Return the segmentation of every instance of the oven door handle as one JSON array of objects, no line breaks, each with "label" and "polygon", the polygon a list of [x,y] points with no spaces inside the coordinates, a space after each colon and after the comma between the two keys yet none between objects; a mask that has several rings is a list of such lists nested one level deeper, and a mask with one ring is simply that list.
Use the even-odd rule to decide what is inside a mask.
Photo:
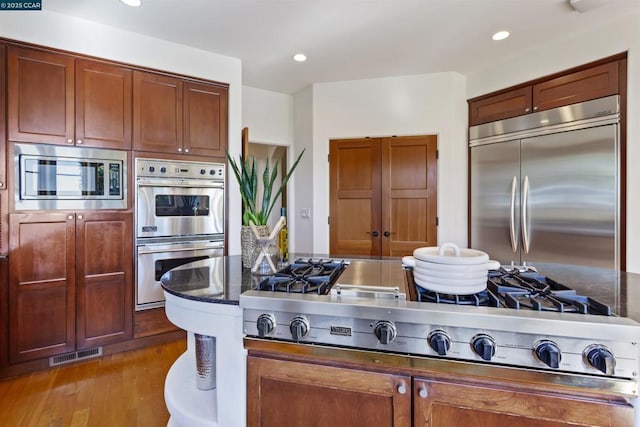
[{"label": "oven door handle", "polygon": [[159,247],[153,247],[156,245],[139,245],[137,250],[139,254],[152,254],[157,253],[178,252],[199,250],[216,249],[224,249],[223,243],[213,245],[209,244],[197,245],[191,244],[173,248],[165,246]]},{"label": "oven door handle", "polygon": [[220,181],[212,182],[202,182],[198,181],[194,182],[187,182],[183,181],[179,182],[169,181],[157,181],[137,180],[137,187],[159,187],[164,188],[168,187],[181,188],[215,188],[224,189],[224,182]]}]

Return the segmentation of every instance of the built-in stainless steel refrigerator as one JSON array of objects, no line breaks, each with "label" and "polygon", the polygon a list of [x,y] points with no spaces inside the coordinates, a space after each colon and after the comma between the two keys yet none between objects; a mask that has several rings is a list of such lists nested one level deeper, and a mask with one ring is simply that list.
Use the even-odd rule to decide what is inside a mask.
[{"label": "built-in stainless steel refrigerator", "polygon": [[619,214],[620,192],[618,131],[619,115],[619,99],[617,95],[482,125],[470,127],[471,247],[486,251],[490,256],[504,264],[559,263],[619,269]]}]

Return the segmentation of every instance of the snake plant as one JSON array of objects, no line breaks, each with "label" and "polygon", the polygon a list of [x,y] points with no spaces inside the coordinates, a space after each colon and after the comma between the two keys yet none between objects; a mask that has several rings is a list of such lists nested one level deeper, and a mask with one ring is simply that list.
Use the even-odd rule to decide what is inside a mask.
[{"label": "snake plant", "polygon": [[248,226],[250,221],[257,225],[266,225],[270,214],[278,198],[285,188],[287,183],[298,164],[305,150],[303,149],[289,170],[283,178],[275,193],[273,193],[273,188],[278,172],[278,161],[277,159],[271,169],[268,158],[266,161],[264,170],[262,173],[263,193],[259,204],[258,201],[258,174],[255,157],[243,161],[241,157],[237,163],[228,152],[226,152],[229,163],[238,182],[243,205],[243,225]]}]

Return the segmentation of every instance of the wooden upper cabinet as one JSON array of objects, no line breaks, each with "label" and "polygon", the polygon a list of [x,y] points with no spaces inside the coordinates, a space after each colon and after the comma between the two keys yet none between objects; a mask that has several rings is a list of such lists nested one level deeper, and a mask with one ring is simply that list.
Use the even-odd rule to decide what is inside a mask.
[{"label": "wooden upper cabinet", "polygon": [[185,82],[183,91],[184,107],[184,131],[183,148],[187,154],[219,157],[224,157],[227,143],[227,119],[228,91],[226,87],[189,82]]},{"label": "wooden upper cabinet", "polygon": [[75,350],[75,219],[73,214],[63,213],[51,213],[49,214],[18,214],[10,215],[9,310],[9,356],[11,364],[46,357]]},{"label": "wooden upper cabinet", "polygon": [[614,61],[552,79],[533,86],[533,111],[540,111],[616,94],[619,93],[619,61]]},{"label": "wooden upper cabinet", "polygon": [[470,112],[469,123],[470,126],[518,116],[531,112],[532,106],[532,88],[529,86],[503,92],[476,100],[469,103]]},{"label": "wooden upper cabinet", "polygon": [[135,71],[133,77],[133,101],[134,135],[133,146],[134,150],[164,153],[173,153],[215,157],[224,157],[227,143],[228,87],[212,84],[198,83],[168,76],[145,72]]},{"label": "wooden upper cabinet", "polygon": [[182,153],[183,124],[182,91],[182,81],[177,78],[139,71],[133,71],[133,117],[134,135],[133,146],[134,150],[168,153]]},{"label": "wooden upper cabinet", "polygon": [[74,134],[74,58],[64,55],[17,47],[8,46],[8,138],[13,141],[65,144],[73,143]]},{"label": "wooden upper cabinet", "polygon": [[101,148],[131,149],[132,71],[125,68],[105,63],[78,59],[62,54],[9,46],[8,51],[8,107],[9,139],[14,141],[85,146]]},{"label": "wooden upper cabinet", "polygon": [[75,139],[76,145],[104,148],[119,149],[131,149],[132,134],[132,70],[114,65],[84,60],[76,60],[76,72]]},{"label": "wooden upper cabinet", "polygon": [[615,60],[575,71],[562,74],[548,79],[535,82],[531,82],[527,85],[514,89],[502,91],[473,99],[469,101],[469,126],[476,125],[509,118],[599,98],[620,93],[619,74],[620,60]]}]

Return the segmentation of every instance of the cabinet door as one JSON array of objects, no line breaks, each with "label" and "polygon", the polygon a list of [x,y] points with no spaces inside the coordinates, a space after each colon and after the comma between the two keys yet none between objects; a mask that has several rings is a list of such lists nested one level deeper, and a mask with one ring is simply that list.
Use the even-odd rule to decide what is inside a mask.
[{"label": "cabinet door", "polygon": [[126,340],[132,338],[133,321],[132,317],[133,309],[132,303],[133,287],[132,272],[133,268],[132,229],[133,218],[131,213],[90,212],[77,214],[76,233],[77,315],[77,348],[82,349]]},{"label": "cabinet door", "polygon": [[184,137],[183,144],[185,153],[204,156],[225,157],[225,151],[227,144],[227,126],[228,116],[227,112],[228,96],[228,89],[220,86],[201,84],[190,82],[184,82]]},{"label": "cabinet door", "polygon": [[60,144],[73,144],[74,130],[74,59],[64,55],[8,46],[8,128],[9,140],[15,141]]},{"label": "cabinet door", "polygon": [[8,218],[9,220],[8,213],[9,209],[8,202],[8,190],[0,190],[0,255],[4,255],[8,254]]},{"label": "cabinet door", "polygon": [[76,99],[75,136],[77,145],[94,147],[130,150],[132,135],[132,70],[113,65],[84,60],[76,60]]},{"label": "cabinet door", "polygon": [[73,214],[61,213],[52,214],[18,214],[10,215],[10,265],[9,302],[9,356],[12,363],[22,362],[75,350],[75,219]]},{"label": "cabinet door", "polygon": [[382,255],[398,257],[412,254],[416,248],[428,246],[437,246],[437,135],[432,135],[382,138],[382,186],[381,206],[382,210]]},{"label": "cabinet door", "polygon": [[5,109],[6,101],[6,86],[5,82],[6,74],[6,45],[0,45],[0,82],[3,82],[0,85],[0,190],[4,190],[7,188],[6,173],[7,168],[6,159],[7,142],[6,141],[6,113]]},{"label": "cabinet door", "polygon": [[413,391],[414,403],[414,426],[445,427],[472,426],[485,427],[509,427],[513,426],[528,427],[593,426],[633,426],[633,407],[622,402],[585,400],[559,394],[517,391],[509,388],[508,383],[498,388],[494,386],[474,385],[415,378]]},{"label": "cabinet door", "polygon": [[378,426],[411,426],[411,408],[410,377],[405,376],[270,359],[248,356],[247,369],[247,426],[255,427],[339,426],[343,427]]},{"label": "cabinet door", "polygon": [[469,106],[470,111],[469,124],[471,126],[526,114],[531,112],[532,102],[532,89],[530,85],[525,87],[503,92],[476,100],[470,101]]},{"label": "cabinet door", "polygon": [[182,81],[176,78],[138,71],[133,72],[133,123],[134,133],[133,146],[134,150],[168,153],[182,153],[183,125],[182,121],[183,117]]},{"label": "cabinet door", "polygon": [[533,86],[533,111],[540,111],[611,95],[619,93],[619,80],[618,61],[604,64],[549,80]]},{"label": "cabinet door", "polygon": [[338,255],[357,255],[378,256],[382,255],[381,205],[381,141],[378,137],[377,138],[330,140],[330,253]]}]

